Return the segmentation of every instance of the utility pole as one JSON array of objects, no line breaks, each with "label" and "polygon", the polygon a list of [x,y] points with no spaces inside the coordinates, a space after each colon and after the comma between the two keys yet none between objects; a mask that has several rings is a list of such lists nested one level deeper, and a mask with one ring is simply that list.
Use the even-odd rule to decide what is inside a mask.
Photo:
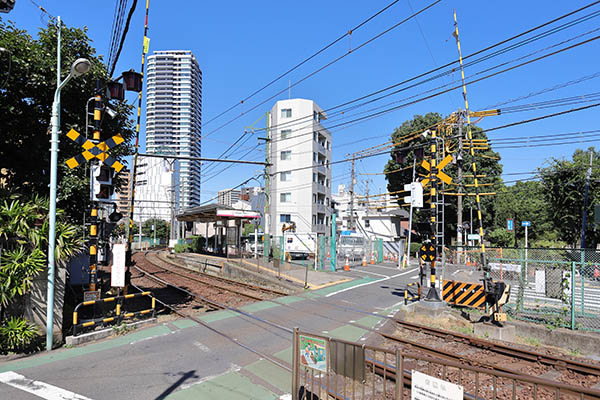
[{"label": "utility pole", "polygon": [[351,169],[350,195],[350,210],[349,227],[348,225],[349,230],[354,230],[354,194],[355,172],[355,154],[352,154]]},{"label": "utility pole", "polygon": [[462,247],[463,241],[462,242],[463,218],[463,198],[462,194],[463,174],[462,166],[463,138],[463,115],[461,109],[458,112],[458,149],[456,161],[457,161],[457,178],[458,182],[457,210],[457,243],[459,255],[462,251]]},{"label": "utility pole", "polygon": [[270,176],[270,156],[271,148],[270,144],[271,140],[270,125],[270,112],[267,111],[266,116],[266,127],[265,150],[265,161],[266,163],[264,172],[265,176],[265,200],[263,226],[263,258],[265,265],[269,262],[270,244]]},{"label": "utility pole", "polygon": [[581,242],[581,248],[585,250],[586,231],[585,233],[586,228],[587,212],[588,198],[590,181],[592,173],[592,168],[594,151],[590,151],[590,156],[589,167],[586,175],[586,179],[584,193],[584,200],[582,214]]}]

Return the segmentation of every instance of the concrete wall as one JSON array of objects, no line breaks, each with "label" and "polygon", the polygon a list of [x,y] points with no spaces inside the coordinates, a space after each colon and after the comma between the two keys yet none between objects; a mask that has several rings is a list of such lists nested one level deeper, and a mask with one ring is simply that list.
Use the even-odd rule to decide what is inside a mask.
[{"label": "concrete wall", "polygon": [[[44,271],[34,279],[31,291],[23,298],[23,311],[24,317],[38,326],[41,334],[45,334],[46,328],[47,294],[48,280],[47,271]],[[57,267],[55,274],[54,309],[53,337],[54,343],[58,343],[62,342],[63,311],[64,305],[66,277],[66,269]]]}]

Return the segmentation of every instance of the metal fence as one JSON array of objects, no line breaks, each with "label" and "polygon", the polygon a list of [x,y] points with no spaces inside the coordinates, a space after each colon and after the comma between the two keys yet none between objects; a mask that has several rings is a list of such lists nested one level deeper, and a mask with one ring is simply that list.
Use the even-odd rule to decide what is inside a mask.
[{"label": "metal fence", "polygon": [[442,396],[443,392],[462,388],[462,399],[548,399],[572,399],[597,398],[600,394],[600,390],[564,384],[556,381],[525,375],[517,375],[422,355],[397,349],[388,349],[326,337],[318,334],[300,331],[296,328],[293,335],[292,384],[292,399],[323,399],[327,398],[342,399],[410,399],[412,395],[420,394],[413,398],[441,399],[450,397]]},{"label": "metal fence", "polygon": [[[600,251],[585,249],[498,248],[488,248],[486,252],[486,258],[490,267],[493,279],[504,281],[511,285],[510,301],[504,308],[510,315],[516,318],[544,323],[550,327],[563,327],[575,329],[600,331]],[[461,249],[452,248],[447,251],[446,264],[467,265],[477,268],[481,265],[479,248],[462,247]]]}]

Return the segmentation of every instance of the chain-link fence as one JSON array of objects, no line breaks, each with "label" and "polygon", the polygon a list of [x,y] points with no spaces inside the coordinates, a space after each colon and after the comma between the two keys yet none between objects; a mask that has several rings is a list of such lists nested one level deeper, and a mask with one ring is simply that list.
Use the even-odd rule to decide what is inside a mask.
[{"label": "chain-link fence", "polygon": [[[551,327],[566,327],[572,329],[579,329],[600,331],[600,252],[595,250],[569,249],[513,248],[486,248],[486,259],[489,266],[491,275],[494,280],[501,280],[511,285],[510,301],[505,307],[508,313],[516,318],[544,323]],[[452,248],[447,251],[446,263],[451,264],[478,267],[482,266],[480,248],[462,246],[462,248]]]}]

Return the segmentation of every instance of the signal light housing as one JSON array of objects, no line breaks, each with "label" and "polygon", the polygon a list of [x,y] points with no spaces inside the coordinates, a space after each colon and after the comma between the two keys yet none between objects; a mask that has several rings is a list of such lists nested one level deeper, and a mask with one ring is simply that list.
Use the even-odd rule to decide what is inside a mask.
[{"label": "signal light housing", "polygon": [[91,178],[92,182],[91,187],[91,200],[98,202],[110,202],[114,191],[114,187],[112,181],[114,170],[108,166],[103,164],[91,166]]}]

